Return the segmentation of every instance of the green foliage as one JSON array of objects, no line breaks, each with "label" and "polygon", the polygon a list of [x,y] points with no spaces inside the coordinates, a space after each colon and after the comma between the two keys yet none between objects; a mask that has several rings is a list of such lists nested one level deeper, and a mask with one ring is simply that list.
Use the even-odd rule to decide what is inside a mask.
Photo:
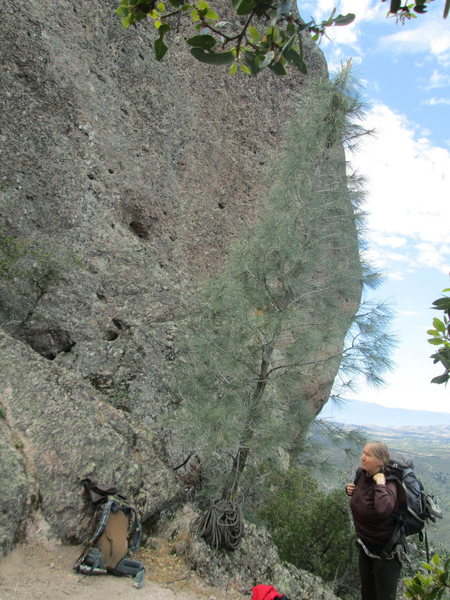
[{"label": "green foliage", "polygon": [[[299,115],[287,127],[285,153],[270,175],[273,184],[259,219],[243,238],[232,246],[220,274],[211,278],[199,293],[198,313],[188,319],[183,356],[184,363],[178,371],[173,393],[179,398],[177,437],[201,456],[205,485],[209,496],[234,496],[239,488],[245,494],[255,494],[263,462],[275,466],[285,453],[294,455],[303,442],[304,433],[313,416],[309,386],[318,378],[321,382],[325,399],[344,352],[349,369],[379,378],[380,370],[387,364],[386,351],[379,340],[376,345],[363,321],[372,318],[372,314],[361,315],[359,327],[368,333],[361,344],[355,342],[348,348],[342,349],[342,335],[350,327],[359,303],[363,276],[360,268],[356,230],[358,206],[362,193],[360,182],[347,171],[342,144],[351,144],[361,132],[351,119],[361,111],[360,99],[349,84],[350,73],[346,70],[333,82],[315,79],[302,95]],[[370,354],[370,361],[382,361],[377,368],[358,358],[363,344],[375,345],[376,351]],[[350,368],[352,354],[356,360]]]},{"label": "green foliage", "polygon": [[[388,15],[394,16],[400,20],[403,24],[407,20],[415,19],[418,15],[427,13],[429,3],[434,0],[418,0],[403,2],[400,0],[390,0],[390,5]],[[450,8],[450,0],[445,0],[443,18],[447,18]]]},{"label": "green foliage", "polygon": [[[433,337],[427,339],[430,344],[438,347],[437,351],[431,355],[434,364],[441,363],[445,370],[442,374],[433,378],[430,382],[440,384],[447,384],[450,378],[450,296],[447,295],[434,301],[432,308],[444,312],[441,319],[435,317],[433,320],[433,329],[430,329],[426,332]],[[443,293],[450,292],[450,288],[443,289]]]},{"label": "green foliage", "polygon": [[319,490],[317,483],[307,470],[291,468],[288,472],[270,481],[274,490],[269,500],[265,502],[260,511],[260,515],[266,523],[282,559],[300,568],[311,572],[333,584],[335,593],[343,597],[351,590],[357,589],[357,567],[354,534],[348,510],[348,498],[339,490],[328,493]]},{"label": "green foliage", "polygon": [[306,23],[296,13],[292,0],[233,0],[232,5],[239,23],[237,25],[221,18],[206,0],[185,1],[171,0],[165,3],[157,0],[120,0],[116,12],[120,17],[125,28],[147,18],[151,20],[159,35],[155,40],[154,47],[155,56],[158,61],[163,59],[168,49],[165,39],[166,34],[178,28],[182,18],[198,33],[187,40],[192,55],[201,62],[211,65],[224,65],[231,64],[230,73],[234,74],[238,68],[245,73],[255,76],[267,67],[280,76],[287,73],[286,68],[291,65],[305,74],[306,66],[303,60],[302,43],[302,33],[308,33],[315,39],[319,39],[328,27],[347,25],[355,19],[353,14],[335,16],[334,10],[329,18],[319,23],[312,20]]},{"label": "green foliage", "polygon": [[[302,36],[309,35],[313,41],[319,41],[329,27],[350,25],[354,20],[355,14],[337,15],[335,8],[327,19],[317,22],[313,18],[306,22],[299,17],[294,0],[232,0],[233,18],[231,23],[223,14],[230,12],[230,8],[224,9],[221,17],[206,0],[169,0],[165,2],[158,0],[118,0],[119,5],[116,12],[125,28],[145,19],[151,20],[159,35],[154,41],[154,51],[157,61],[162,60],[168,50],[165,36],[173,31],[178,31],[181,19],[189,25],[197,34],[187,40],[191,53],[197,60],[210,65],[230,65],[229,73],[234,74],[239,70],[254,77],[267,67],[277,75],[285,75],[291,66],[306,74],[306,66],[303,59]],[[415,0],[411,2],[399,0],[390,0],[388,14],[402,23],[426,12],[430,0]],[[445,0],[443,17],[447,18],[450,8],[450,0]]]},{"label": "green foliage", "polygon": [[440,600],[450,598],[450,557],[442,558],[436,554],[432,558],[430,564],[426,563],[422,564],[423,570],[412,577],[404,580],[406,588],[405,591],[406,597],[412,600]]}]

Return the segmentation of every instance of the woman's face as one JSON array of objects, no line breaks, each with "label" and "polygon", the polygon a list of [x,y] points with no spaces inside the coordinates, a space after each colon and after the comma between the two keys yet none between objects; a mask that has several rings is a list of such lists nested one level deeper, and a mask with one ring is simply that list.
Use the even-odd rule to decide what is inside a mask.
[{"label": "woman's face", "polygon": [[383,461],[375,456],[372,451],[368,445],[366,445],[363,450],[362,454],[361,459],[362,468],[370,475],[374,475],[375,473],[380,472],[383,465]]}]

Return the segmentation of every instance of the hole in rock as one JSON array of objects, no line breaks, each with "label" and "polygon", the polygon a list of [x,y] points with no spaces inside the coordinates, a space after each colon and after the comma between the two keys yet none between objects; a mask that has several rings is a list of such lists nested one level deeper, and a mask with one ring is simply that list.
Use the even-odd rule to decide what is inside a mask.
[{"label": "hole in rock", "polygon": [[108,341],[112,341],[116,340],[119,336],[119,334],[117,331],[111,330],[107,330],[104,335],[104,339]]},{"label": "hole in rock", "polygon": [[141,222],[136,221],[132,221],[129,225],[130,230],[137,236],[142,239],[148,239],[149,235],[148,228],[144,226]]}]

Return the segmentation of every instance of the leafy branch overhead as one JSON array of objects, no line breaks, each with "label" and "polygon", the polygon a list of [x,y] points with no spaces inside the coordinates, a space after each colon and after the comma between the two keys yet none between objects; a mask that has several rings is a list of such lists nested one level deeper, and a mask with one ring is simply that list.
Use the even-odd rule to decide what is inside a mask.
[{"label": "leafy branch overhead", "polygon": [[325,33],[326,28],[335,25],[341,26],[350,24],[355,18],[354,14],[336,15],[334,10],[328,19],[318,23],[313,19],[307,22],[303,21],[294,10],[292,0],[231,0],[234,11],[233,22],[221,18],[206,0],[186,2],[182,0],[169,0],[165,2],[153,0],[120,0],[117,12],[126,28],[146,18],[152,21],[159,35],[154,42],[155,57],[159,61],[163,59],[168,49],[166,36],[169,32],[178,30],[182,21],[191,25],[196,34],[186,40],[192,54],[198,61],[211,65],[229,65],[230,74],[234,74],[239,69],[246,73],[254,76],[267,67],[278,75],[285,75],[287,66],[292,66],[306,74],[306,67],[303,59],[302,42],[302,34],[307,33],[316,41]]},{"label": "leafy branch overhead", "polygon": [[[315,41],[320,40],[329,27],[350,25],[355,19],[355,14],[337,15],[335,8],[328,18],[317,22],[312,16],[309,21],[304,21],[298,14],[295,0],[230,0],[220,14],[205,0],[165,0],[120,0],[116,13],[120,16],[125,29],[145,19],[151,21],[158,34],[153,44],[156,59],[161,62],[169,48],[168,33],[179,31],[181,24],[191,27],[193,34],[187,41],[192,56],[201,62],[215,66],[228,65],[231,74],[235,74],[238,69],[254,77],[267,67],[277,75],[285,75],[290,66],[306,74],[306,67],[303,57],[302,36],[308,35]],[[390,0],[387,16],[393,16],[402,23],[426,12],[431,0]],[[450,0],[445,0],[443,17],[447,18],[450,8]]]},{"label": "leafy branch overhead", "polygon": [[[432,308],[436,310],[443,311],[442,319],[435,317],[433,320],[433,329],[428,330],[427,333],[432,336],[428,341],[431,344],[438,347],[436,352],[431,357],[433,360],[434,364],[441,363],[444,368],[444,373],[432,379],[431,383],[446,384],[450,378],[450,296],[444,296],[434,301]],[[445,292],[450,292],[450,287],[442,291]]]}]

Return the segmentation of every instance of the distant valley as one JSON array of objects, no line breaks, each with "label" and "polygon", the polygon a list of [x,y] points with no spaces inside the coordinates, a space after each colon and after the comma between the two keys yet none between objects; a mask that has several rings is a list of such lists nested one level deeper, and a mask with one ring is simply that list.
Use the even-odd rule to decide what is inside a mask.
[{"label": "distant valley", "polygon": [[[350,400],[346,400],[338,404],[330,401],[324,406],[318,418],[323,419],[329,419],[336,422],[361,426],[389,426],[400,427],[442,425],[446,425],[450,426],[450,413],[436,412],[397,408],[390,408],[373,403]],[[449,397],[449,409],[450,407],[450,395]]]}]

